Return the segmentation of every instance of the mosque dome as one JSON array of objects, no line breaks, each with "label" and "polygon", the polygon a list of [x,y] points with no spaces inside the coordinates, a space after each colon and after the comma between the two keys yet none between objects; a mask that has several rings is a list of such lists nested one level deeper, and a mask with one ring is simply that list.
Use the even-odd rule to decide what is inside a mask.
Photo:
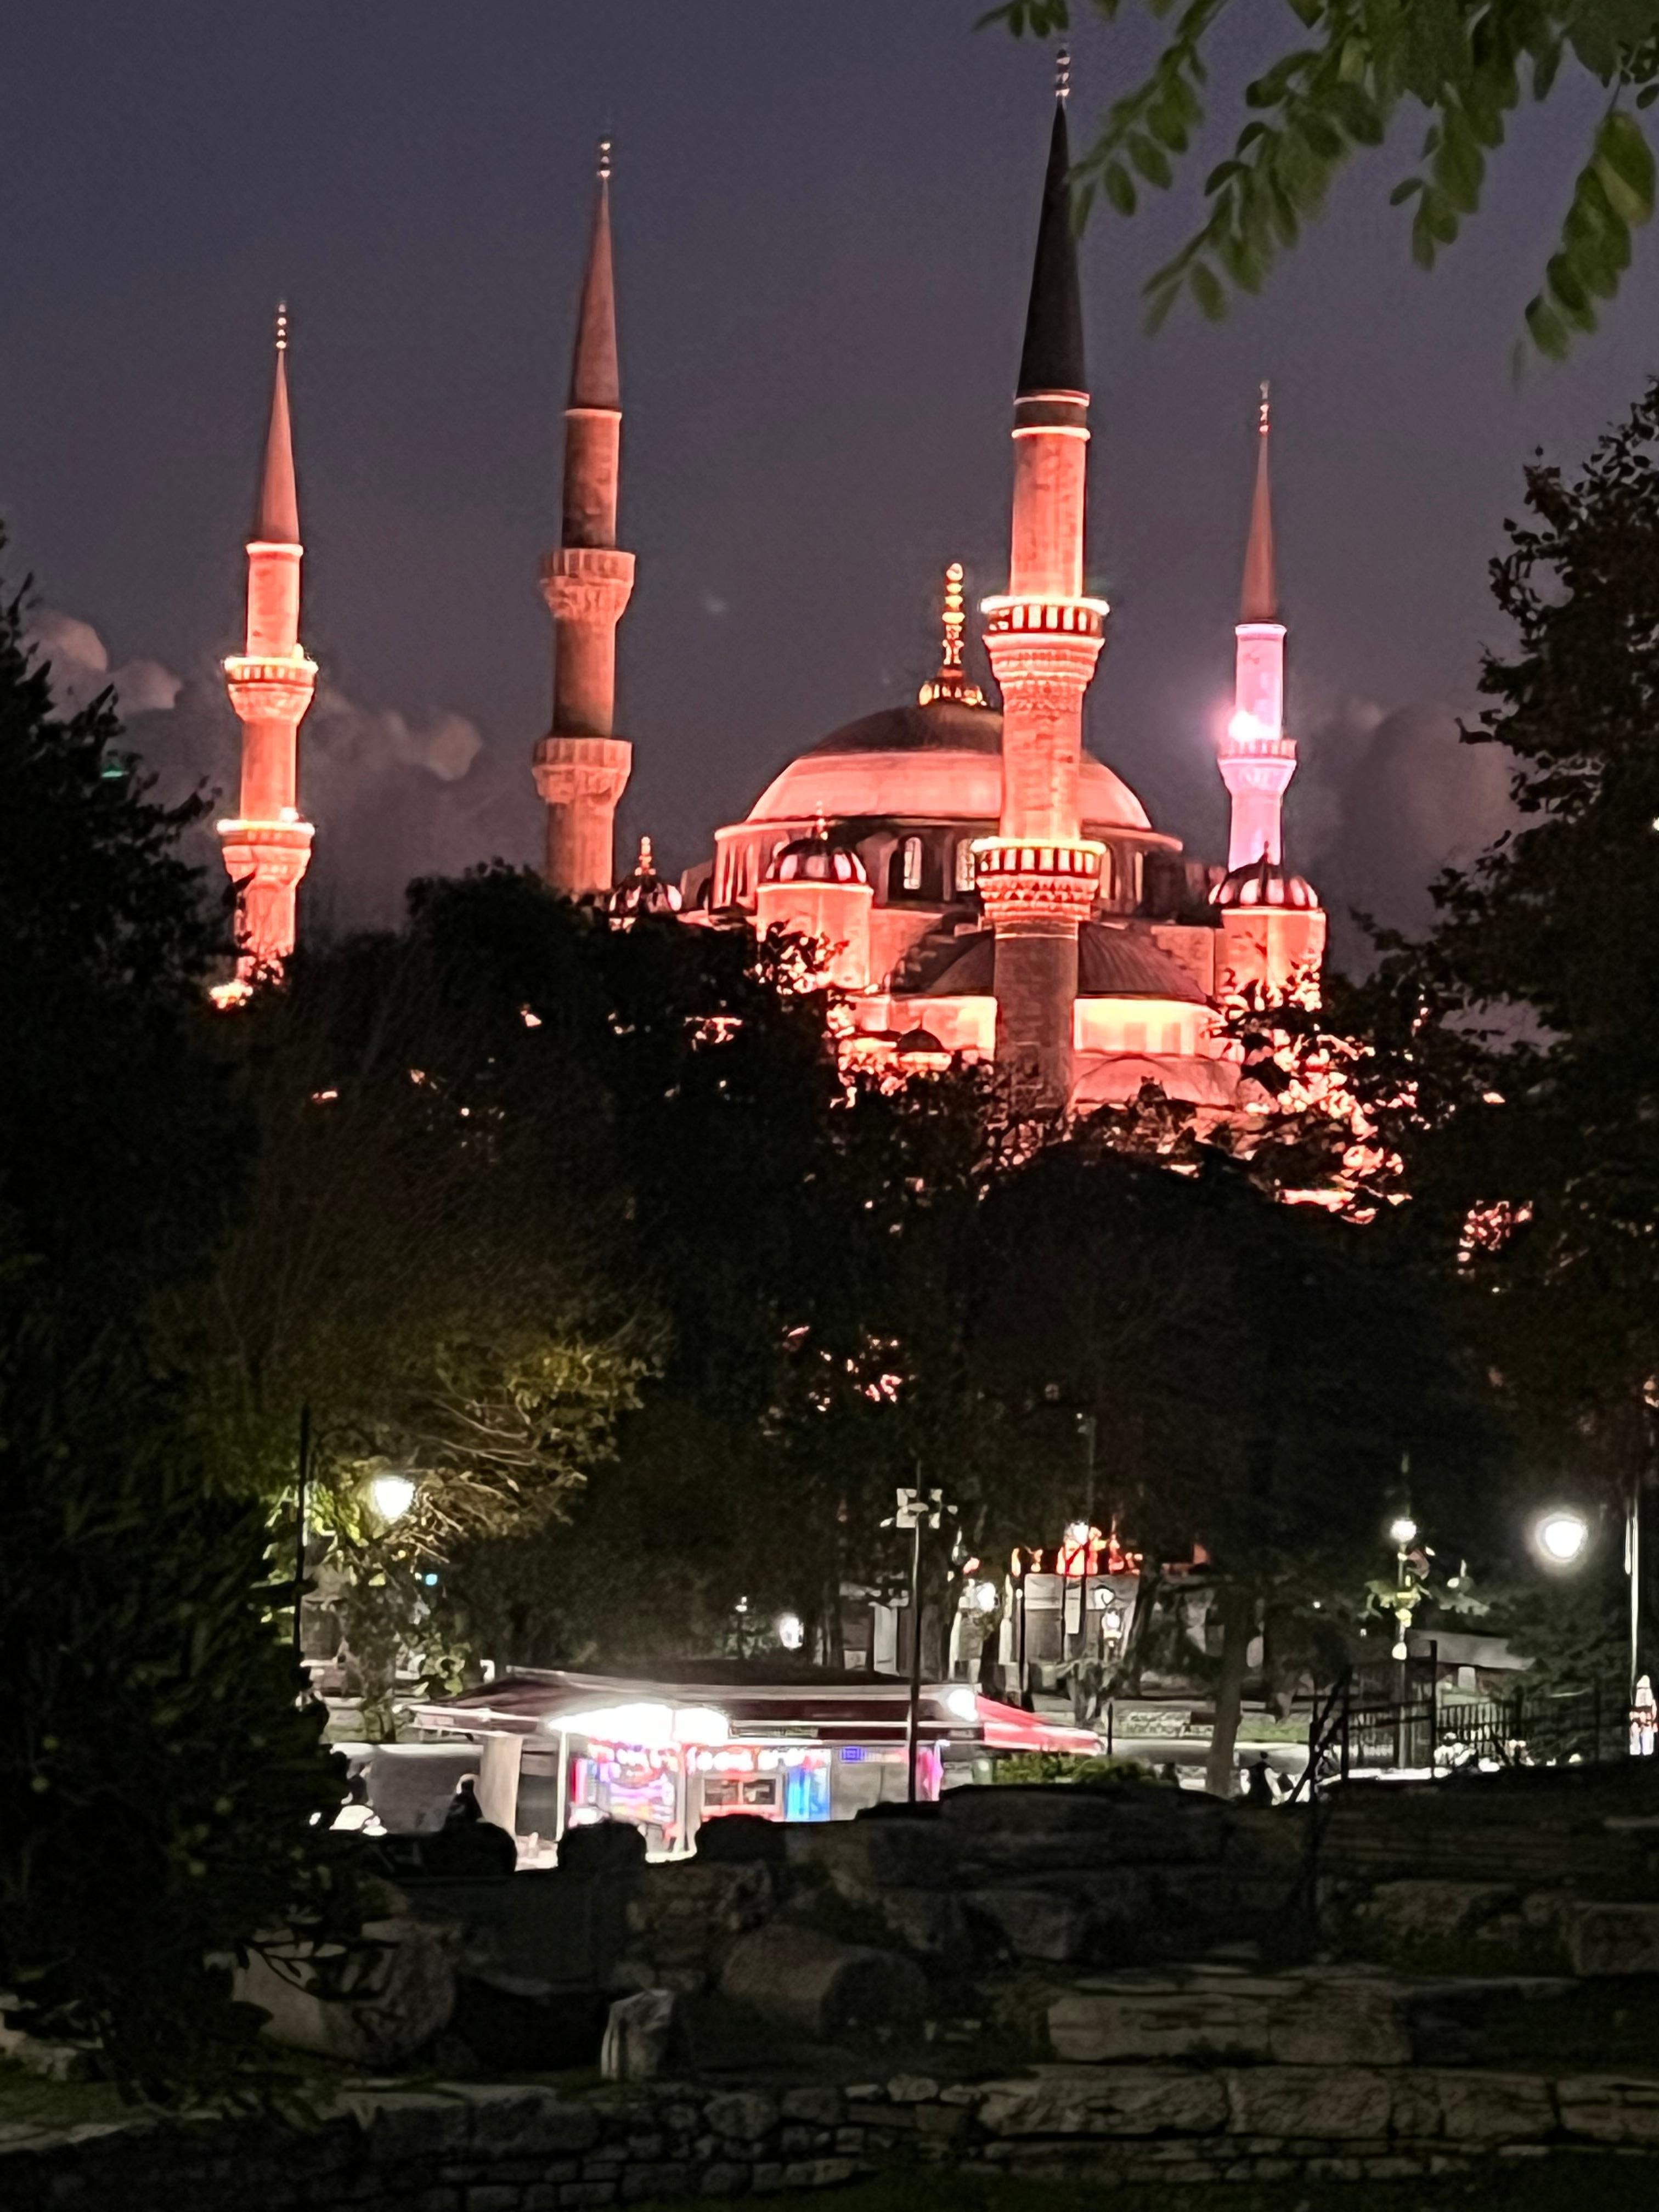
[{"label": "mosque dome", "polygon": [[[895,707],[870,714],[835,731],[790,763],[766,789],[748,814],[749,822],[797,821],[819,815],[842,822],[890,817],[995,822],[1001,813],[1001,714],[990,708],[938,698],[925,705]],[[1085,751],[1082,757],[1079,789],[1080,815],[1089,829],[1114,828],[1145,831],[1152,827],[1142,803],[1114,772]]]},{"label": "mosque dome", "polygon": [[867,884],[867,873],[858,854],[849,848],[831,842],[826,831],[793,840],[781,846],[767,866],[762,882],[769,884],[799,882],[854,884]]},{"label": "mosque dome", "polygon": [[[1173,955],[1136,931],[1091,921],[1079,930],[1078,996],[1085,998],[1143,999],[1205,1005],[1206,995],[1190,970]],[[927,948],[907,975],[906,987],[913,995],[927,997],[987,996],[994,994],[994,933],[985,929]]]},{"label": "mosque dome", "polygon": [[1285,870],[1280,864],[1270,861],[1264,854],[1259,860],[1231,869],[1210,893],[1211,902],[1219,908],[1318,910],[1318,896],[1307,880]]}]

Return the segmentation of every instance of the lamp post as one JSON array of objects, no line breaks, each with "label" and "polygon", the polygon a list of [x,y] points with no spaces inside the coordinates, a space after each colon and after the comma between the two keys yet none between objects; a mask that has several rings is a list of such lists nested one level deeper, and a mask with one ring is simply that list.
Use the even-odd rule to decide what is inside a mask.
[{"label": "lamp post", "polygon": [[907,1751],[907,1802],[913,1805],[917,1802],[917,1765],[921,1657],[921,1537],[923,1527],[939,1529],[944,1512],[956,1509],[945,1507],[941,1491],[900,1487],[897,1491],[896,1513],[882,1525],[910,1529],[912,1539],[909,1575],[909,1607],[911,1627],[906,1737]]}]

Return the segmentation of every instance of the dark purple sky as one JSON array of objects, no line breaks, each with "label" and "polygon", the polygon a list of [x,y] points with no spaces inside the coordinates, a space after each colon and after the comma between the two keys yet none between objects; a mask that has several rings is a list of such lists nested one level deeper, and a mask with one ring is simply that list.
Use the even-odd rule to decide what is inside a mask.
[{"label": "dark purple sky", "polygon": [[[1048,54],[973,27],[981,0],[842,0],[783,8],[757,0],[506,0],[227,8],[222,0],[27,0],[7,18],[8,124],[0,145],[0,509],[47,605],[93,628],[134,704],[166,696],[156,662],[185,681],[175,707],[137,717],[135,735],[172,769],[231,762],[235,727],[210,672],[237,637],[246,526],[268,386],[270,307],[288,295],[307,574],[305,635],[336,695],[314,714],[301,791],[319,826],[315,914],[343,921],[387,915],[408,872],[538,844],[528,750],[547,718],[549,635],[535,566],[556,530],[560,418],[596,136],[612,126],[625,405],[623,541],[639,554],[639,586],[622,633],[621,729],[637,746],[623,826],[683,865],[791,755],[842,720],[909,694],[933,661],[938,570],[960,556],[975,592],[1000,586],[1006,557],[1009,410],[1047,128]],[[1158,821],[1213,853],[1223,836],[1212,714],[1227,686],[1257,380],[1275,383],[1279,535],[1303,772],[1291,798],[1293,854],[1328,896],[1397,908],[1449,842],[1490,823],[1492,763],[1449,742],[1443,710],[1468,708],[1489,616],[1484,570],[1534,444],[1573,459],[1640,387],[1656,355],[1650,240],[1607,337],[1516,386],[1508,355],[1600,96],[1582,85],[1517,124],[1489,209],[1431,278],[1415,271],[1386,192],[1415,153],[1417,125],[1345,181],[1309,246],[1220,329],[1179,314],[1157,340],[1142,336],[1137,285],[1189,220],[1192,196],[1129,225],[1097,216],[1082,249],[1095,418],[1091,580],[1115,602],[1113,638],[1091,702],[1091,741],[1141,792]],[[1128,34],[1091,22],[1076,42],[1074,126],[1085,125],[1151,45],[1133,19]],[[1241,66],[1267,20],[1293,32],[1289,7],[1253,0],[1234,33]],[[96,650],[59,624],[59,663]]]}]

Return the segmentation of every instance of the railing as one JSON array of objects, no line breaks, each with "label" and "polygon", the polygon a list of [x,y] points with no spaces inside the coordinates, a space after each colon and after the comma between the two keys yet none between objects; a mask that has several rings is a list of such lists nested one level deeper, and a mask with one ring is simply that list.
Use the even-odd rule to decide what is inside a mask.
[{"label": "railing", "polygon": [[1295,1794],[1306,1785],[1310,1793],[1358,1771],[1416,1771],[1435,1776],[1462,1766],[1594,1763],[1623,1755],[1627,1747],[1627,1720],[1621,1700],[1598,1687],[1555,1693],[1521,1691],[1497,1698],[1444,1699],[1431,1686],[1425,1698],[1397,1702],[1360,1699],[1346,1677],[1317,1703],[1310,1726],[1308,1765]]}]

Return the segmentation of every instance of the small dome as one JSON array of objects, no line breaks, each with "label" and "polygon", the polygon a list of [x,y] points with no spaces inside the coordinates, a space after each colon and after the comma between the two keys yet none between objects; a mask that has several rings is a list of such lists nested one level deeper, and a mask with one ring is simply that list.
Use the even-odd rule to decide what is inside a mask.
[{"label": "small dome", "polygon": [[861,884],[868,883],[867,873],[855,850],[832,842],[826,831],[817,835],[795,839],[780,848],[767,867],[762,881],[767,884],[795,882]]},{"label": "small dome", "polygon": [[934,1034],[926,1028],[918,1025],[897,1036],[894,1049],[897,1057],[941,1056],[948,1059],[946,1049]]},{"label": "small dome", "polygon": [[1320,902],[1311,885],[1302,877],[1290,873],[1279,864],[1269,861],[1265,854],[1259,860],[1231,870],[1210,892],[1211,903],[1221,908],[1267,908],[1316,910]]},{"label": "small dome", "polygon": [[679,912],[683,896],[678,887],[664,882],[655,872],[651,839],[642,836],[635,870],[611,890],[605,902],[611,915],[629,920],[641,914],[674,914]]}]

